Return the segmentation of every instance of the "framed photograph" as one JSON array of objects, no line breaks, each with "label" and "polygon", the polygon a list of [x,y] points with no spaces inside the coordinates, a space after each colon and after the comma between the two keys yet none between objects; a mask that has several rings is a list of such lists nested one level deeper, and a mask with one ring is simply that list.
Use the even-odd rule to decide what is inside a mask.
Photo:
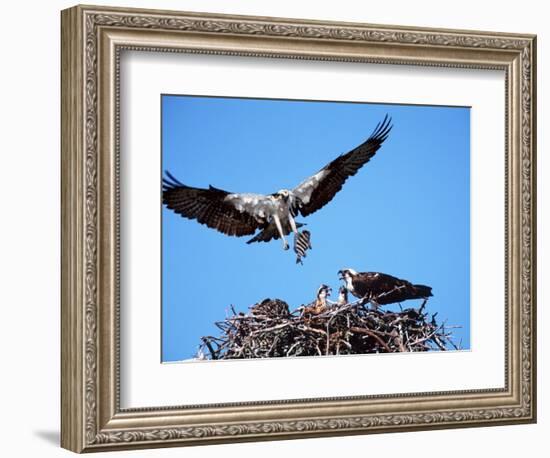
[{"label": "framed photograph", "polygon": [[536,240],[535,189],[536,37],[527,35],[83,6],[62,11],[62,447],[79,452],[534,422],[536,418]]}]

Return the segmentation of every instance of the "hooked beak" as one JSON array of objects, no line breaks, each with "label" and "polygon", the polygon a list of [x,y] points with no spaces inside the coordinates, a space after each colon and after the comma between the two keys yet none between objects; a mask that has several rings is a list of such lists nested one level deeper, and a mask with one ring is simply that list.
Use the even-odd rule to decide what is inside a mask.
[{"label": "hooked beak", "polygon": [[281,192],[277,194],[282,198],[282,199],[284,202],[288,202],[290,196],[289,195],[287,192]]},{"label": "hooked beak", "polygon": [[338,276],[339,280],[344,280],[344,274],[342,270],[339,270],[338,272]]}]

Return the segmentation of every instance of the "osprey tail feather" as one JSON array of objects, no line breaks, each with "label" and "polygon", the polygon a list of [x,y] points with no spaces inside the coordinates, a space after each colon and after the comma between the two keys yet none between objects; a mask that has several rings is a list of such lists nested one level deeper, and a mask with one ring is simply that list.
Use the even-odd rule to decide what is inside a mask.
[{"label": "osprey tail feather", "polygon": [[428,286],[419,284],[417,285],[413,285],[416,294],[417,294],[418,298],[425,298],[433,296],[432,293],[432,288]]},{"label": "osprey tail feather", "polygon": [[[279,239],[280,236],[276,227],[273,222],[251,239],[250,239],[245,243],[249,244],[257,242],[268,242],[274,239]],[[285,236],[290,234],[291,231],[290,224],[286,224],[283,228]],[[299,228],[304,227],[305,223],[296,222],[296,227]]]}]

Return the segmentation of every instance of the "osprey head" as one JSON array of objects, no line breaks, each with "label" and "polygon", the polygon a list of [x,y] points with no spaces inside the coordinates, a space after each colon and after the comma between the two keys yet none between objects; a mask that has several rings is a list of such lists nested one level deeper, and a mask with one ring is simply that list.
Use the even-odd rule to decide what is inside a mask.
[{"label": "osprey head", "polygon": [[343,270],[338,271],[340,281],[341,280],[346,280],[347,278],[351,278],[359,274],[358,273],[358,272],[353,269],[349,268],[345,269],[341,269]]},{"label": "osprey head", "polygon": [[323,296],[326,297],[330,296],[332,290],[328,285],[322,284],[321,285],[318,290],[317,295],[318,298]]},{"label": "osprey head", "polygon": [[285,189],[282,189],[275,193],[274,196],[285,201],[285,202],[288,201],[288,200],[290,196],[290,191]]},{"label": "osprey head", "polygon": [[345,286],[341,286],[339,289],[339,292],[338,303],[342,305],[347,303],[348,301],[348,291],[346,287]]}]

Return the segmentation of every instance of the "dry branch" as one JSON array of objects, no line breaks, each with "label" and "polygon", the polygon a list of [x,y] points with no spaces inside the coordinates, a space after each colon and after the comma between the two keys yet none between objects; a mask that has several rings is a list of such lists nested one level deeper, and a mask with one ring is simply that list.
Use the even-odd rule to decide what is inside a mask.
[{"label": "dry branch", "polygon": [[248,314],[238,313],[232,308],[234,315],[215,323],[222,333],[220,337],[204,336],[198,353],[205,359],[271,358],[276,357],[406,352],[459,349],[453,342],[449,328],[437,323],[435,314],[430,316],[425,310],[427,302],[425,299],[419,309],[411,308],[398,311],[383,311],[376,306],[376,299],[364,299],[342,305],[333,304],[321,309],[302,306],[291,313],[287,303],[278,299],[266,299],[251,307]]}]

